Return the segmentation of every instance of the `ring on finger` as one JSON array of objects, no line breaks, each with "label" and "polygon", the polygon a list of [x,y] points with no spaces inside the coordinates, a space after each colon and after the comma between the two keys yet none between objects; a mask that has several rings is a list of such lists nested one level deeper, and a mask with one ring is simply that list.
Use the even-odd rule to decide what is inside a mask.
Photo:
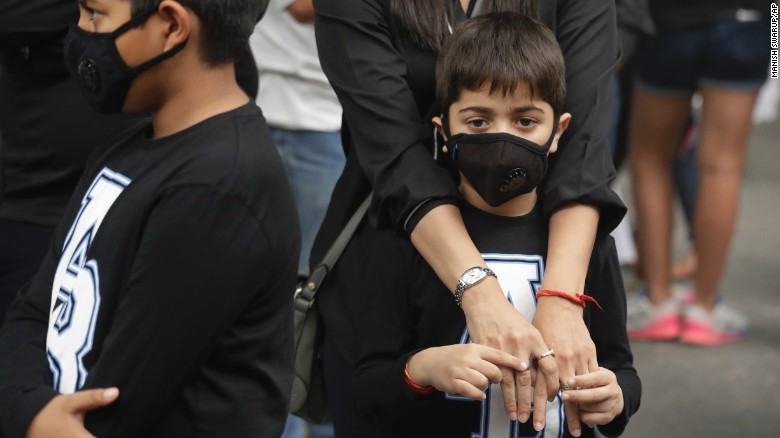
[{"label": "ring on finger", "polygon": [[553,349],[551,349],[547,351],[538,356],[537,360],[539,360],[546,357],[555,357],[555,353]]},{"label": "ring on finger", "polygon": [[583,387],[570,385],[564,383],[563,385],[562,383],[560,388],[562,391],[575,390],[579,390]]}]

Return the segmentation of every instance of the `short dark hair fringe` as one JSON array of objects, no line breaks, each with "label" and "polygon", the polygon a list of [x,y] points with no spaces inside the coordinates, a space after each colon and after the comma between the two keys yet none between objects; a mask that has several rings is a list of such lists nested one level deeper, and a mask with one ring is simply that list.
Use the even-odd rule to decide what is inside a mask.
[{"label": "short dark hair fringe", "polygon": [[532,97],[551,104],[556,117],[562,113],[566,92],[564,59],[553,32],[537,20],[515,12],[497,12],[483,15],[467,20],[458,26],[444,44],[439,54],[436,70],[436,81],[437,103],[441,111],[446,113],[450,105],[459,99],[462,90],[477,90],[486,83],[490,83],[490,93],[499,92],[511,95],[520,84],[527,84]]}]

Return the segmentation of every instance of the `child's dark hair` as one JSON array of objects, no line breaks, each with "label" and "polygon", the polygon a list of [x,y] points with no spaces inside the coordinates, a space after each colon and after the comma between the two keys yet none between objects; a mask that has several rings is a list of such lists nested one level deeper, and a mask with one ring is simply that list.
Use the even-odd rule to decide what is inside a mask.
[{"label": "child's dark hair", "polygon": [[556,116],[562,114],[565,95],[565,67],[562,53],[553,33],[539,21],[514,12],[498,12],[483,15],[467,20],[454,29],[453,33],[445,42],[439,54],[436,70],[436,82],[437,102],[442,113],[446,114],[450,105],[458,100],[463,90],[476,90],[486,83],[490,83],[490,93],[501,92],[505,94],[513,93],[519,85],[526,84],[532,97],[550,104]]},{"label": "child's dark hair", "polygon": [[[199,51],[204,62],[211,66],[217,66],[236,60],[245,49],[249,37],[253,31],[258,18],[265,9],[257,0],[175,0],[195,13],[201,24],[202,33]],[[159,4],[162,0],[131,0],[131,8],[133,16]]]}]

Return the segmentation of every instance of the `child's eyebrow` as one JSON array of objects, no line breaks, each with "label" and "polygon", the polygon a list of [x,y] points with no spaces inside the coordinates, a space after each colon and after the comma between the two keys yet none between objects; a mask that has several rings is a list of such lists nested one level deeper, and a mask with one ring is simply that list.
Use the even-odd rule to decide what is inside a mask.
[{"label": "child's eyebrow", "polygon": [[460,110],[459,109],[458,113],[470,112],[469,111],[478,113],[483,114],[494,114],[495,112],[492,108],[486,107],[474,106],[470,106],[472,107],[467,107]]},{"label": "child's eyebrow", "polygon": [[510,110],[514,113],[536,112],[542,112],[544,111],[540,108],[533,105],[526,105],[524,106],[514,107]]}]

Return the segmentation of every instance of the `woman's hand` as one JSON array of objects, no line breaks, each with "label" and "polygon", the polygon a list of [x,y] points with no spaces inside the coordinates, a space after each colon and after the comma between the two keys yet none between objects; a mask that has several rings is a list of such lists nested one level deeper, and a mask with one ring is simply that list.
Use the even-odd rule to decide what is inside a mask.
[{"label": "woman's hand", "polygon": [[610,370],[599,367],[597,371],[572,378],[567,382],[570,386],[583,388],[578,390],[566,390],[562,392],[562,398],[565,402],[577,404],[579,408],[580,421],[591,427],[608,424],[623,411],[624,403],[622,389],[618,384],[615,374]]},{"label": "woman's hand", "polygon": [[[542,335],[544,339],[554,350],[560,378],[564,382],[575,376],[580,376],[598,368],[595,346],[585,325],[582,315],[582,307],[558,297],[539,297],[533,323]],[[578,404],[564,400],[564,407],[569,429],[573,436],[580,436],[581,427],[579,420]]]},{"label": "woman's hand", "polygon": [[499,366],[523,372],[528,369],[528,364],[515,357],[501,351],[482,345],[471,343],[429,348],[414,354],[409,360],[408,366],[410,376],[415,383],[422,386],[432,386],[441,391],[456,394],[460,394],[471,399],[479,401],[485,398],[484,392],[488,387],[490,383],[500,383],[503,378],[503,374]]},{"label": "woman's hand", "polygon": [[[472,341],[498,349],[520,359],[527,365],[534,359],[549,350],[539,331],[513,307],[506,298],[497,281],[491,276],[464,292],[462,307],[466,317],[466,321]],[[531,415],[531,377],[529,372],[516,373],[508,367],[503,367],[501,384],[505,408],[508,417],[525,423]],[[538,391],[548,390],[542,397],[536,396],[536,404],[541,400],[552,400],[558,390],[559,382],[557,366],[555,360],[550,357],[546,357],[538,361],[538,369],[542,374],[546,385],[538,387]],[[536,405],[535,409],[544,412],[544,406]]]},{"label": "woman's hand", "polygon": [[[550,218],[550,228],[547,259],[542,288],[575,294],[583,292],[600,213],[595,207],[582,204],[572,204],[559,209]],[[555,351],[555,357],[561,382],[567,382],[570,378],[597,370],[598,366],[595,346],[582,317],[582,307],[563,298],[546,296],[538,299],[536,312],[533,319],[533,324],[541,333],[547,345]],[[577,403],[563,401],[569,429],[573,436],[580,436],[581,427]]]}]

